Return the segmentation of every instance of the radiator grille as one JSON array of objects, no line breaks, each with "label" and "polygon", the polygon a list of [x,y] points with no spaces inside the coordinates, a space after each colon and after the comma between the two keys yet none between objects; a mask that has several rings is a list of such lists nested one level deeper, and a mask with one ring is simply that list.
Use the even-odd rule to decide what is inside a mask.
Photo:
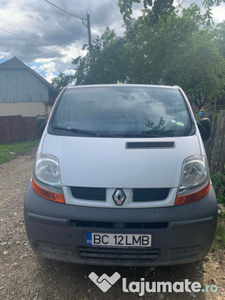
[{"label": "radiator grille", "polygon": [[158,201],[165,200],[168,196],[169,192],[169,188],[136,188],[134,189],[133,190],[133,201],[136,202],[143,202],[154,201]]},{"label": "radiator grille", "polygon": [[141,229],[158,229],[167,228],[168,226],[168,222],[131,222],[127,223],[123,222],[107,222],[95,221],[75,220],[71,220],[71,226],[74,227],[82,227],[105,228],[118,228]]},{"label": "radiator grille", "polygon": [[[143,202],[158,201],[165,200],[167,197],[169,193],[170,188],[134,188],[133,191],[133,201],[136,202]],[[106,188],[81,187],[71,187],[71,192],[74,198],[85,200],[102,201],[106,201]]]},{"label": "radiator grille", "polygon": [[158,256],[159,256],[160,250],[158,249],[140,249],[115,248],[107,247],[109,248],[91,247],[78,247],[78,251],[80,258],[87,261],[89,260],[94,261],[92,260],[99,261],[104,261],[119,262],[117,261],[124,262],[128,261],[127,262],[131,261],[138,262],[150,262],[157,260]]},{"label": "radiator grille", "polygon": [[80,199],[88,200],[101,201],[105,201],[106,199],[106,188],[101,188],[83,187],[71,187],[71,192],[73,196],[74,197]]}]

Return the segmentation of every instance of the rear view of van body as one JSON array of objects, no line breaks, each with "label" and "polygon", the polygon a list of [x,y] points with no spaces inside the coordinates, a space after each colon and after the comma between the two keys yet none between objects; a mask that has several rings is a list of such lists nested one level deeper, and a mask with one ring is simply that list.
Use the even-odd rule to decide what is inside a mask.
[{"label": "rear view of van body", "polygon": [[178,87],[142,85],[94,85],[65,88],[58,97],[43,133],[35,159],[33,175],[26,194],[24,207],[25,221],[28,238],[34,252],[46,258],[78,263],[104,265],[145,266],[171,265],[196,261],[202,259],[209,251],[214,237],[217,219],[217,204],[215,194],[211,184],[207,160],[202,139],[209,135],[210,129],[206,119],[197,124],[188,100],[183,91]]}]

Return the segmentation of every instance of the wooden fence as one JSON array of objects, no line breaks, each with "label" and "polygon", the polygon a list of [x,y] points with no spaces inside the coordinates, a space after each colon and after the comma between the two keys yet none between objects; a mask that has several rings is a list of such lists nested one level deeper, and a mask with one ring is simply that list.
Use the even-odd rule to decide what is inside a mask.
[{"label": "wooden fence", "polygon": [[205,149],[207,154],[210,170],[210,174],[212,175],[219,171],[224,174],[225,172],[225,111],[220,111],[220,113],[209,112],[206,116],[210,119],[212,127],[211,138],[203,144],[205,144]]},{"label": "wooden fence", "polygon": [[20,115],[18,116],[1,116],[0,119],[0,144],[10,143],[15,142],[30,141],[35,140],[37,139],[36,130],[36,123],[37,117],[23,117]]}]

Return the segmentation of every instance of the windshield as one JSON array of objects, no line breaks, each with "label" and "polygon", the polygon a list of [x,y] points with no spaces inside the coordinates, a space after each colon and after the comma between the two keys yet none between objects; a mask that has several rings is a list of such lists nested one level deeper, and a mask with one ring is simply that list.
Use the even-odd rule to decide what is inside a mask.
[{"label": "windshield", "polygon": [[67,89],[62,96],[55,111],[51,126],[53,134],[67,135],[104,136],[110,136],[127,137],[138,136],[142,137],[151,136],[179,136],[188,135],[191,130],[190,118],[188,112],[184,99],[179,90],[175,89],[160,87],[136,87],[127,85],[119,86],[94,87],[90,87]]}]

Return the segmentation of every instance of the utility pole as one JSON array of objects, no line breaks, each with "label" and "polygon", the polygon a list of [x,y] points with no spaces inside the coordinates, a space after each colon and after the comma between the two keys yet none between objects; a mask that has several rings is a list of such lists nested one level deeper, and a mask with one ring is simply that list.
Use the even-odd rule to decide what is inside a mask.
[{"label": "utility pole", "polygon": [[87,23],[88,33],[89,47],[89,51],[91,51],[92,44],[91,41],[91,31],[90,20],[90,16],[91,15],[87,14]]},{"label": "utility pole", "polygon": [[89,51],[91,51],[92,44],[91,39],[91,29],[90,20],[90,16],[87,12],[87,19],[85,19],[83,18],[70,13],[59,7],[47,0],[44,0],[55,7],[60,10],[70,15],[71,16],[72,16],[81,20],[82,20],[83,25],[87,26],[84,23],[84,21],[87,21],[88,34],[89,46]]}]

